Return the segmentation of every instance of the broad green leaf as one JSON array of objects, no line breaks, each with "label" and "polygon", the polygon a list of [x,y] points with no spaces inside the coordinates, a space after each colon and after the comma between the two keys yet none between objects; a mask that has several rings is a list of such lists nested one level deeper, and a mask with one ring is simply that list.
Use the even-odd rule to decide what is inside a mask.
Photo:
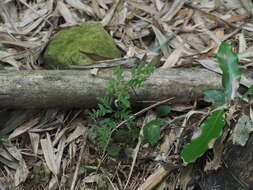
[{"label": "broad green leaf", "polygon": [[199,129],[199,131],[198,135],[194,135],[190,143],[185,145],[181,153],[181,158],[187,163],[195,161],[198,157],[202,156],[209,148],[212,148],[212,146],[216,139],[221,136],[223,127],[225,126],[224,111],[225,110],[218,110],[220,111],[213,112],[207,119],[207,120],[202,123]]},{"label": "broad green leaf", "polygon": [[165,125],[166,122],[164,120],[158,119],[157,120],[153,120],[146,124],[143,129],[144,138],[149,142],[152,146],[156,144],[160,138],[160,127],[164,125]]},{"label": "broad green leaf", "polygon": [[204,99],[209,100],[212,102],[212,108],[216,108],[223,105],[224,103],[225,105],[225,97],[224,92],[223,90],[215,89],[208,89],[203,91],[204,95]]},{"label": "broad green leaf", "polygon": [[157,115],[157,117],[163,117],[167,116],[170,112],[171,110],[171,106],[167,105],[159,105],[161,106],[157,106],[155,111]]},{"label": "broad green leaf", "polygon": [[222,84],[225,90],[225,94],[226,100],[230,100],[235,98],[237,90],[238,89],[241,76],[241,73],[239,69],[238,62],[238,57],[236,53],[232,51],[232,49],[230,45],[228,43],[222,42],[219,48],[217,55],[218,61],[219,61],[219,65],[223,73],[222,78]]}]

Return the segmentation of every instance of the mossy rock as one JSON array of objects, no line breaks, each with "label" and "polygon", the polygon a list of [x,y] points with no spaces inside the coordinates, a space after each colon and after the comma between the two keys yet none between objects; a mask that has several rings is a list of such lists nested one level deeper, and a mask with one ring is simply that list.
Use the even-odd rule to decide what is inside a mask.
[{"label": "mossy rock", "polygon": [[[43,56],[44,64],[45,67],[51,69],[64,69],[69,68],[70,65],[83,65],[90,64],[94,61],[89,54],[97,55],[101,57],[112,58],[120,58],[121,54],[110,35],[105,31],[102,25],[98,22],[85,22],[85,23],[77,27],[60,31],[48,45]],[[83,52],[89,53],[87,54],[81,52]]]}]

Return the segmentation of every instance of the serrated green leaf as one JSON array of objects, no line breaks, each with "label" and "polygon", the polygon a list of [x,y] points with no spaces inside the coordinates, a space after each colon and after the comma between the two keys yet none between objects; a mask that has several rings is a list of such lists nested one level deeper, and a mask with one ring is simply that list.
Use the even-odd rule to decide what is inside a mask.
[{"label": "serrated green leaf", "polygon": [[203,91],[204,97],[204,99],[209,100],[211,100],[212,104],[212,108],[216,108],[225,104],[225,97],[224,92],[223,90],[215,89],[208,89]]},{"label": "serrated green leaf", "polygon": [[146,124],[143,129],[143,133],[144,137],[152,146],[156,144],[160,138],[160,127],[164,125],[165,125],[166,122],[164,120],[158,119],[157,120],[153,120]]},{"label": "serrated green leaf", "polygon": [[102,149],[103,151],[107,149],[108,143],[109,137],[110,139],[111,132],[110,128],[105,125],[100,127],[97,130],[97,140],[99,145]]},{"label": "serrated green leaf", "polygon": [[198,157],[202,156],[214,142],[214,140],[221,136],[223,127],[225,126],[224,111],[225,110],[220,110],[215,112],[214,112],[208,117],[206,121],[205,121],[201,124],[199,133],[197,137],[193,137],[190,143],[185,145],[182,150],[180,154],[182,159],[187,163],[195,161]]},{"label": "serrated green leaf", "polygon": [[167,105],[159,105],[161,106],[157,106],[155,111],[157,115],[157,117],[163,117],[167,116],[170,112],[171,110],[171,106]]},{"label": "serrated green leaf", "polygon": [[223,73],[222,78],[222,84],[225,90],[225,94],[226,100],[229,100],[234,99],[235,96],[238,88],[241,76],[241,73],[239,69],[238,62],[238,57],[236,53],[232,51],[232,49],[230,45],[228,43],[222,42],[220,46],[218,51],[217,56],[219,63],[219,65]]}]

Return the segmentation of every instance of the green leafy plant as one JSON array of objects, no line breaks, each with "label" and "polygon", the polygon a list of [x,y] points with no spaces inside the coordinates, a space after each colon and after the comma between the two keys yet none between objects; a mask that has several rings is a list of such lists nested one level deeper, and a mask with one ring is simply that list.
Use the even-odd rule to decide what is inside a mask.
[{"label": "green leafy plant", "polygon": [[208,149],[208,148],[212,148],[212,146],[215,140],[219,137],[220,137],[222,130],[225,125],[224,110],[221,110],[214,112],[208,117],[206,121],[201,124],[199,128],[198,135],[193,137],[191,141],[191,143],[187,144],[183,149],[181,153],[181,157],[183,158],[184,162],[191,162],[195,161],[198,157],[202,156]]},{"label": "green leafy plant", "polygon": [[217,58],[219,62],[219,65],[223,73],[222,76],[222,84],[224,89],[225,99],[229,100],[234,99],[237,93],[237,89],[238,89],[241,77],[241,73],[239,69],[238,61],[238,57],[236,53],[234,52],[229,44],[223,42],[220,46],[217,54]]},{"label": "green leafy plant", "polygon": [[149,142],[152,146],[156,144],[160,138],[160,127],[166,124],[166,122],[164,120],[160,119],[155,119],[157,120],[153,120],[149,122],[144,126],[143,131],[144,138]]},{"label": "green leafy plant", "polygon": [[[118,66],[113,73],[113,77],[107,78],[108,84],[106,90],[106,95],[98,99],[98,104],[97,109],[92,109],[90,113],[90,118],[98,123],[97,134],[97,141],[100,147],[103,151],[107,151],[110,155],[114,156],[118,154],[120,150],[120,147],[112,143],[113,137],[117,138],[117,137],[124,133],[126,136],[125,138],[134,140],[139,136],[136,136],[136,131],[134,135],[132,131],[135,124],[133,115],[131,111],[130,94],[130,90],[134,91],[138,88],[140,88],[144,81],[146,81],[154,69],[154,63],[144,64],[146,63],[142,62],[135,67],[131,71],[131,80],[126,80],[124,76],[123,70]],[[160,138],[160,132],[153,136],[147,131],[144,136],[152,145]],[[124,130],[128,129],[126,134],[122,129],[120,132],[119,126],[124,120]],[[156,129],[151,128],[147,130],[155,131],[159,131]],[[159,123],[155,123],[157,128],[161,122]],[[151,126],[150,122],[148,125]]]},{"label": "green leafy plant", "polygon": [[168,115],[171,111],[171,106],[167,105],[159,105],[161,106],[157,106],[155,110],[156,113],[158,117],[164,117]]},{"label": "green leafy plant", "polygon": [[[240,81],[241,75],[238,64],[238,58],[236,53],[232,51],[231,45],[223,42],[220,46],[217,54],[217,58],[219,62],[219,66],[223,72],[222,77],[222,83],[223,89],[208,89],[204,91],[205,98],[212,101],[212,108],[215,109],[227,103],[229,109],[230,102],[235,99],[239,85]],[[180,155],[184,162],[188,163],[194,161],[205,153],[214,143],[215,139],[219,138],[222,134],[222,131],[225,125],[225,112],[224,108],[221,108],[217,111],[213,111],[201,125],[198,129],[198,135],[194,135],[190,143],[185,145],[182,150]],[[248,93],[249,95],[251,91],[249,89]]]}]

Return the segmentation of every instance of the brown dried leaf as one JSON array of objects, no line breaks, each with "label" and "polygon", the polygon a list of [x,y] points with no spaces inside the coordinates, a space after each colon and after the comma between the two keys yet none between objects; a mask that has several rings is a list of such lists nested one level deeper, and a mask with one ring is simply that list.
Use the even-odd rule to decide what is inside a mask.
[{"label": "brown dried leaf", "polygon": [[40,42],[33,42],[21,41],[15,40],[17,41],[10,41],[4,40],[0,42],[3,44],[5,44],[17,46],[23,48],[35,48],[41,45]]},{"label": "brown dried leaf", "polygon": [[175,49],[169,56],[166,60],[162,67],[160,68],[167,69],[165,68],[170,68],[180,65],[179,61],[184,51],[184,44],[182,44],[181,47]]},{"label": "brown dried leaf", "polygon": [[44,16],[48,13],[48,9],[46,8],[42,8],[44,9],[39,10],[36,12],[29,11],[31,10],[29,9],[28,8],[29,12],[29,13],[24,15],[24,16],[21,20],[21,21],[17,23],[17,26],[21,29],[27,27],[29,25],[33,24],[33,22]]},{"label": "brown dried leaf", "polygon": [[35,119],[29,121],[23,124],[19,127],[17,128],[10,134],[9,139],[10,140],[26,132],[37,124],[38,124],[39,120],[39,118],[35,118]]},{"label": "brown dried leaf", "polygon": [[91,0],[92,4],[92,8],[96,15],[97,15],[101,20],[104,16],[101,10],[97,1],[98,0]]},{"label": "brown dried leaf", "polygon": [[169,22],[178,12],[182,7],[187,0],[175,0],[171,6],[169,11],[162,17],[162,21],[167,22]]},{"label": "brown dried leaf", "polygon": [[38,152],[38,150],[40,139],[40,135],[38,133],[28,132],[30,139],[33,151],[36,156]]},{"label": "brown dried leaf", "polygon": [[15,185],[16,187],[20,185],[21,183],[25,182],[28,176],[29,172],[29,171],[26,164],[24,160],[22,159],[21,161],[20,159],[19,166],[16,171],[15,173],[14,182],[15,180]]},{"label": "brown dried leaf", "polygon": [[244,51],[239,53],[238,56],[239,60],[247,58],[253,58],[253,46],[251,46]]},{"label": "brown dried leaf", "polygon": [[66,141],[67,145],[68,144],[73,141],[75,140],[86,133],[87,131],[87,127],[85,127],[83,123],[80,121],[78,121],[74,123],[71,125],[75,125],[75,130],[70,134],[69,135]]},{"label": "brown dried leaf", "polygon": [[0,150],[0,162],[6,166],[16,170],[15,171],[14,182],[15,186],[17,186],[26,181],[29,171],[25,162],[21,154],[20,150],[17,149],[15,145],[14,147],[11,143],[7,142],[6,143],[2,143],[2,147],[3,146]]},{"label": "brown dried leaf", "polygon": [[163,1],[159,0],[154,0],[154,2],[155,6],[158,11],[161,11],[165,3]]},{"label": "brown dried leaf", "polygon": [[86,4],[85,4],[79,0],[65,0],[66,2],[66,3],[79,10],[82,10],[83,11],[90,16],[94,16],[95,15],[93,9],[89,6]]},{"label": "brown dried leaf", "polygon": [[52,177],[50,181],[48,186],[49,190],[57,190],[58,188],[58,180],[56,176],[52,176]]},{"label": "brown dried leaf", "polygon": [[247,44],[244,33],[240,33],[238,34],[239,48],[238,54],[239,52],[239,54],[244,52],[244,50],[245,52],[247,48]]},{"label": "brown dried leaf", "polygon": [[3,165],[13,169],[17,169],[20,165],[19,164],[19,160],[23,159],[22,158],[21,154],[19,153],[17,148],[10,143],[3,143],[2,146],[4,146],[0,148],[0,161],[2,164]]},{"label": "brown dried leaf", "polygon": [[132,6],[134,8],[140,9],[141,10],[149,14],[158,16],[158,14],[157,10],[153,7],[148,5],[144,2],[140,2],[142,3],[133,1],[128,1],[128,4]]},{"label": "brown dried leaf", "polygon": [[[194,20],[195,22],[204,33],[208,35],[211,39],[215,41],[218,46],[221,42],[221,41],[213,32],[208,29],[205,23],[205,21],[197,11],[194,15]],[[208,37],[205,41],[206,44],[209,44],[209,40]]]},{"label": "brown dried leaf", "polygon": [[165,153],[163,154],[168,155],[171,150],[171,146],[172,147],[174,143],[177,138],[177,136],[175,130],[176,129],[171,129],[169,135],[165,135],[164,138],[164,140],[162,144],[161,145],[160,152]]},{"label": "brown dried leaf", "polygon": [[107,26],[110,22],[112,18],[113,17],[116,10],[120,2],[120,0],[115,0],[115,2],[111,8],[107,13],[106,15],[101,22],[101,23],[103,26]]},{"label": "brown dried leaf", "polygon": [[40,141],[42,149],[46,163],[51,172],[56,176],[59,174],[60,170],[60,166],[58,162],[57,163],[58,158],[56,156],[54,148],[49,135],[47,132],[47,138],[45,139],[41,139]]},{"label": "brown dried leaf", "polygon": [[69,8],[68,8],[66,4],[61,1],[58,1],[57,4],[57,9],[61,15],[62,16],[63,16],[66,22],[66,23],[73,24],[77,24],[77,22]]},{"label": "brown dried leaf", "polygon": [[30,25],[28,25],[30,26],[25,28],[20,32],[24,35],[30,33],[31,31],[35,29],[39,26],[41,26],[44,20],[43,18],[40,18],[35,21]]},{"label": "brown dried leaf", "polygon": [[168,37],[165,36],[158,28],[153,25],[152,24],[152,28],[160,45],[161,47],[161,49],[163,53],[166,58],[170,55],[168,47],[166,44],[167,40],[168,42]]},{"label": "brown dried leaf", "polygon": [[104,9],[108,10],[108,8],[107,4],[109,4],[113,2],[109,0],[96,0],[99,5],[100,6]]},{"label": "brown dried leaf", "polygon": [[0,61],[5,62],[3,63],[7,63],[9,64],[17,69],[19,69],[19,65],[21,64],[17,63],[19,62],[15,60],[11,53],[10,53],[6,51],[1,51],[0,49]]}]

